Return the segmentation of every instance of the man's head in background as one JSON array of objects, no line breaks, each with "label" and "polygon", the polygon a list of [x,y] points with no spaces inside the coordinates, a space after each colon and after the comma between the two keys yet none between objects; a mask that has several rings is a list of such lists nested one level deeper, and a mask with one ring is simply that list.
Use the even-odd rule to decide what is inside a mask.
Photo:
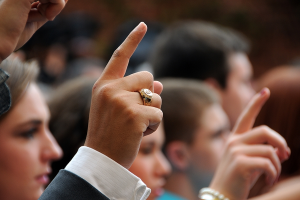
[{"label": "man's head in background", "polygon": [[254,94],[251,84],[252,72],[252,67],[247,55],[249,49],[249,45],[246,39],[238,33],[230,29],[205,22],[193,21],[183,21],[178,23],[173,24],[160,35],[153,50],[150,61],[154,69],[155,78],[172,77],[176,77],[201,80],[206,82],[217,91],[221,98],[223,107],[228,116],[232,127],[243,109]]},{"label": "man's head in background", "polygon": [[[164,102],[162,106],[162,110],[164,113],[164,125],[166,138],[164,147],[166,155],[169,157],[174,167],[180,171],[185,171],[188,167],[189,163],[193,163],[200,170],[214,172],[220,158],[221,154],[223,148],[229,132],[229,122],[227,117],[219,103],[219,99],[213,90],[212,90],[205,84],[199,81],[183,79],[160,79],[164,86],[164,90],[161,95]],[[186,152],[188,155],[184,156]]]},{"label": "man's head in background", "polygon": [[[197,196],[198,189],[208,185],[221,157],[225,143],[229,134],[230,127],[228,119],[220,104],[217,94],[205,84],[200,81],[180,79],[161,79],[164,89],[161,95],[163,100],[162,109],[164,116],[165,142],[164,149],[166,155],[172,165],[174,170],[166,184],[166,189],[183,197],[184,190],[194,190],[193,195]],[[184,182],[184,179],[192,187],[186,188],[176,189],[178,182]]]}]

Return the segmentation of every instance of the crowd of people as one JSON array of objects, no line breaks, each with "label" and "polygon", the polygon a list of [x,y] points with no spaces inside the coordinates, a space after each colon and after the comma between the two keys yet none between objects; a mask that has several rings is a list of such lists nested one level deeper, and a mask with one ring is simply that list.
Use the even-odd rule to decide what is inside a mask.
[{"label": "crowd of people", "polygon": [[[252,79],[253,69],[248,56],[250,45],[246,37],[232,29],[204,21],[179,21],[164,28],[154,23],[149,26],[150,35],[143,40],[148,26],[142,22],[134,27],[132,22],[121,28],[121,43],[114,44],[111,57],[105,66],[104,60],[96,57],[92,50],[94,41],[92,37],[101,25],[81,13],[52,23],[45,23],[54,19],[66,5],[67,0],[3,0],[0,4],[0,178],[0,199],[7,200],[67,199],[164,200],[243,200],[300,199],[300,136],[297,132],[300,118],[300,70],[294,66],[281,66],[275,68],[256,80]],[[35,60],[26,60],[33,50],[40,53]],[[68,34],[63,37],[58,27],[65,26],[62,32]],[[85,27],[83,32],[78,23]],[[31,37],[40,28],[36,36]],[[21,51],[13,53],[22,47]]]}]

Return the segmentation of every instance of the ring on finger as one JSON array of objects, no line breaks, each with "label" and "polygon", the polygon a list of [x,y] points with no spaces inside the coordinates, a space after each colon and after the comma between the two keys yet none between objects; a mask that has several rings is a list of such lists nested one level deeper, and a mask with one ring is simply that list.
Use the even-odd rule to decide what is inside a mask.
[{"label": "ring on finger", "polygon": [[153,93],[148,89],[141,89],[139,92],[142,98],[143,102],[144,105],[149,106],[151,105],[152,101]]}]

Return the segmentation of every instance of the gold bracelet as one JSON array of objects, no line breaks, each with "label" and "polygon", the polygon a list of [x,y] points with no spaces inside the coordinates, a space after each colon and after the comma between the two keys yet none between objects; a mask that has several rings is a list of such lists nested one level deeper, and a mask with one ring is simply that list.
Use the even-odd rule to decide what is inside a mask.
[{"label": "gold bracelet", "polygon": [[202,200],[230,200],[224,196],[225,195],[219,193],[219,192],[214,190],[210,188],[203,188],[199,191],[199,195],[198,197]]}]

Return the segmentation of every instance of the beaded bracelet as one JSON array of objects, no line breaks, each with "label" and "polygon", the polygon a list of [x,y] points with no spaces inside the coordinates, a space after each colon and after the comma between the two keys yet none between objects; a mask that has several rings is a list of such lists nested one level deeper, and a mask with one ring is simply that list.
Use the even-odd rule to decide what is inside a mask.
[{"label": "beaded bracelet", "polygon": [[202,188],[199,193],[199,196],[198,197],[202,200],[229,200],[228,198],[224,197],[225,196],[219,193],[219,192],[214,190],[210,188]]}]

